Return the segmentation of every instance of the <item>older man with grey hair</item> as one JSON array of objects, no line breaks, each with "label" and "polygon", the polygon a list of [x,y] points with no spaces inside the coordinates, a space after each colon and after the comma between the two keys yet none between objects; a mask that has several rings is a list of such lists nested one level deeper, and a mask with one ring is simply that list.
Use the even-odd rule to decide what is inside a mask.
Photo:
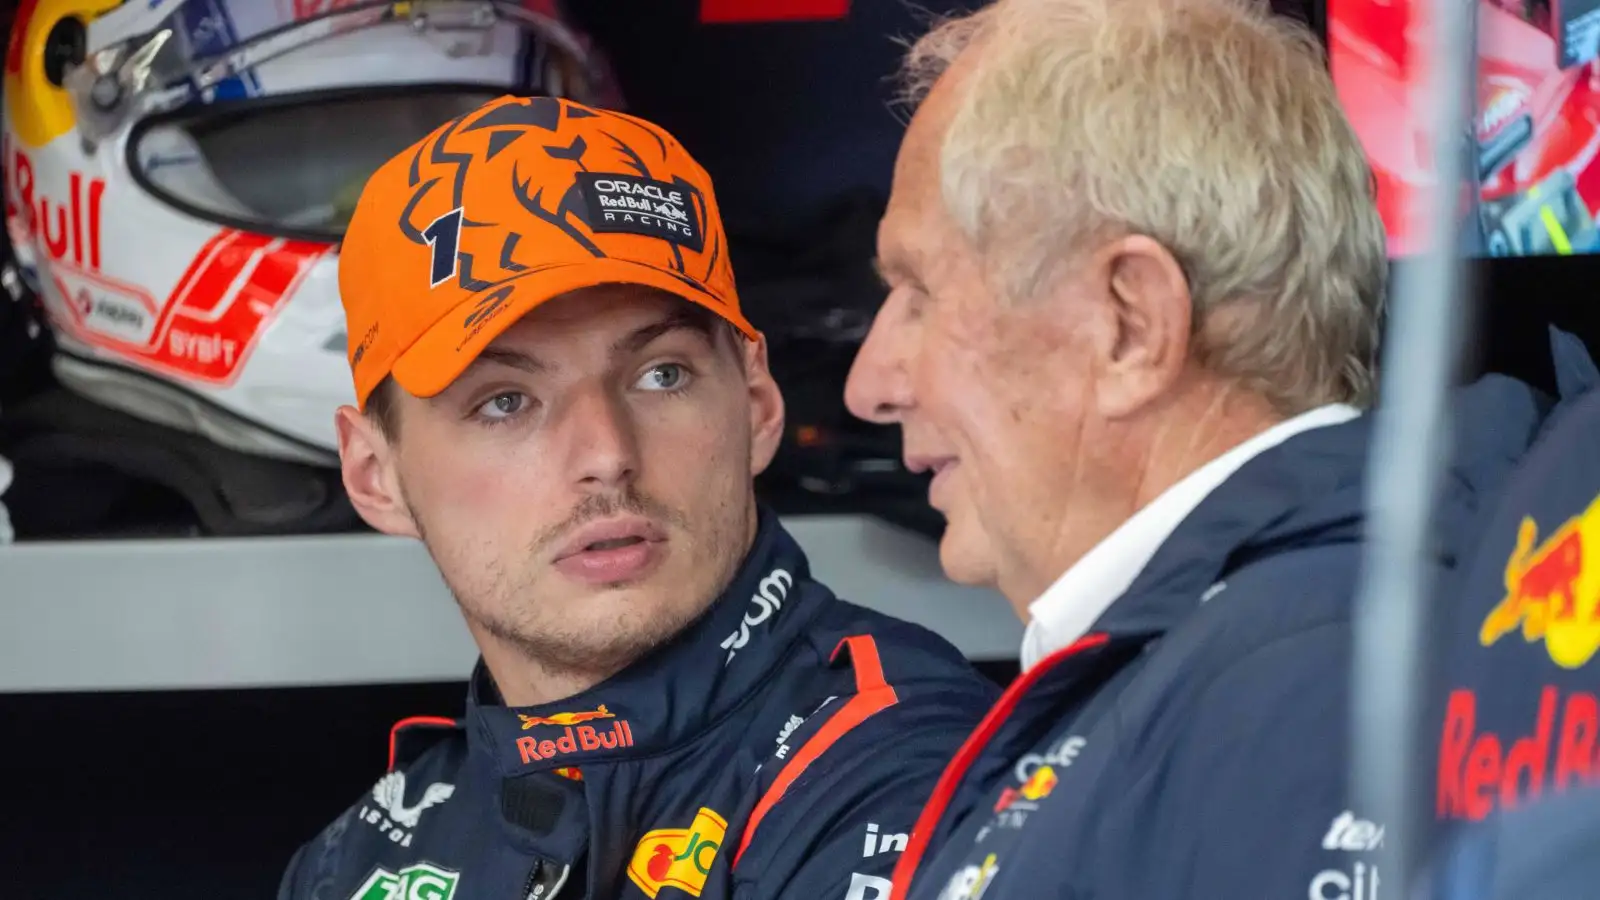
[{"label": "older man with grey hair", "polygon": [[[880,229],[880,266],[891,291],[852,370],[846,400],[857,416],[902,427],[907,464],[933,473],[929,500],[949,521],[939,551],[951,578],[998,587],[1027,623],[1022,675],[947,769],[895,872],[894,898],[1310,898],[1378,899],[1383,826],[1345,804],[1351,606],[1362,553],[1364,467],[1387,266],[1384,237],[1362,148],[1340,109],[1319,42],[1302,27],[1246,0],[1003,0],[936,28],[912,48],[907,68],[916,109],[897,162],[890,206]],[[1500,378],[1465,388],[1458,398],[1459,450],[1442,520],[1467,519],[1475,493],[1495,486],[1528,441],[1532,389]],[[1440,566],[1450,564],[1454,537],[1439,535]]]}]

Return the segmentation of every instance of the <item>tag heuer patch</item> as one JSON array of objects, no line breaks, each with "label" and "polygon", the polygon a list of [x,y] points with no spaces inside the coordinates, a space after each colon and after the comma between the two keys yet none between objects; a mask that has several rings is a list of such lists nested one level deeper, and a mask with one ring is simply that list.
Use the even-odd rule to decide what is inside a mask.
[{"label": "tag heuer patch", "polygon": [[350,900],[452,900],[460,877],[458,873],[426,863],[418,863],[394,872],[381,868],[376,869],[356,892],[352,894]]},{"label": "tag heuer patch", "polygon": [[700,211],[704,201],[695,187],[686,183],[670,183],[626,174],[577,173],[578,183],[587,204],[590,229],[596,233],[629,233],[666,240],[698,253],[703,250],[704,240]]}]

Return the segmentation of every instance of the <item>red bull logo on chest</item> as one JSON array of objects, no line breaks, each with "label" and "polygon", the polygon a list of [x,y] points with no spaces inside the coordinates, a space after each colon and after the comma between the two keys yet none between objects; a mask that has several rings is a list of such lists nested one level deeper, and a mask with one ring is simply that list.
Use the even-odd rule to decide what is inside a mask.
[{"label": "red bull logo on chest", "polygon": [[1537,541],[1538,524],[1532,517],[1524,518],[1519,528],[1517,542],[1505,568],[1506,596],[1489,612],[1480,629],[1479,642],[1487,648],[1519,629],[1526,642],[1542,641],[1551,659],[1562,668],[1577,669],[1589,662],[1600,647],[1600,558],[1600,497],[1581,514],[1567,521],[1541,541]]},{"label": "red bull logo on chest", "polygon": [[[619,749],[633,746],[634,742],[629,721],[616,717],[602,704],[596,710],[579,712],[564,712],[543,716],[518,715],[524,731],[543,726],[561,727],[561,732],[552,736],[551,731],[540,737],[526,736],[518,738],[516,742],[523,764],[537,762],[575,753]],[[607,725],[599,727],[581,723],[608,720],[613,720]],[[564,767],[563,772],[578,770]]]},{"label": "red bull logo on chest", "polygon": [[560,735],[552,738],[538,739],[531,737],[518,737],[516,744],[524,763],[538,762],[576,753],[619,749],[633,746],[634,742],[628,723],[624,720],[620,720],[605,729],[586,725],[565,727]]},{"label": "red bull logo on chest", "polygon": [[1566,691],[1552,685],[1541,687],[1535,705],[1522,722],[1497,729],[1486,727],[1479,717],[1479,697],[1473,689],[1451,691],[1438,747],[1436,813],[1440,819],[1483,820],[1498,808],[1513,808],[1526,800],[1600,781],[1600,697],[1587,691]]},{"label": "red bull logo on chest", "polygon": [[545,716],[518,714],[522,730],[526,731],[536,726],[545,725],[571,726],[601,719],[615,718],[605,705],[601,704],[594,710],[575,712],[560,712]]}]

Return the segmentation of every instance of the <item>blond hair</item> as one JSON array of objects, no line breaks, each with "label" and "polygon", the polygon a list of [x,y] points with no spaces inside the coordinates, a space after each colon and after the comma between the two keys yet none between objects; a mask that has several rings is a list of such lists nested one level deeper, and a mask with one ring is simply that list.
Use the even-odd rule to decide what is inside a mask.
[{"label": "blond hair", "polygon": [[1373,200],[1371,175],[1358,140],[1340,108],[1320,44],[1304,27],[1248,0],[1001,0],[977,13],[941,23],[911,47],[903,70],[906,100],[917,104],[960,55],[973,54],[941,152],[941,188],[947,208],[1007,297],[1024,299],[1053,277],[1057,266],[1101,236],[1133,232],[1157,239],[1174,255],[1187,275],[1194,306],[1194,352],[1212,371],[1247,381],[1287,415],[1330,402],[1370,403],[1387,271],[1384,229]]}]

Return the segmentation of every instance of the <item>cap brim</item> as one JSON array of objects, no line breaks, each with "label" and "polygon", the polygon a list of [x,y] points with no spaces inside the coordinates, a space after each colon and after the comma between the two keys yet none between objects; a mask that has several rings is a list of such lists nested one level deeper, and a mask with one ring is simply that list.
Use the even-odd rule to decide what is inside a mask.
[{"label": "cap brim", "polygon": [[[484,349],[531,310],[552,299],[575,290],[610,283],[635,284],[657,288],[708,309],[731,324],[753,341],[760,335],[731,303],[657,268],[621,259],[600,258],[591,261],[544,267],[514,277],[470,297],[442,317],[398,358],[391,371],[395,380],[406,391],[418,397],[436,397],[460,376]],[[489,308],[482,302],[508,285],[515,288],[499,307]],[[475,313],[484,319],[475,325],[467,322]]]}]

